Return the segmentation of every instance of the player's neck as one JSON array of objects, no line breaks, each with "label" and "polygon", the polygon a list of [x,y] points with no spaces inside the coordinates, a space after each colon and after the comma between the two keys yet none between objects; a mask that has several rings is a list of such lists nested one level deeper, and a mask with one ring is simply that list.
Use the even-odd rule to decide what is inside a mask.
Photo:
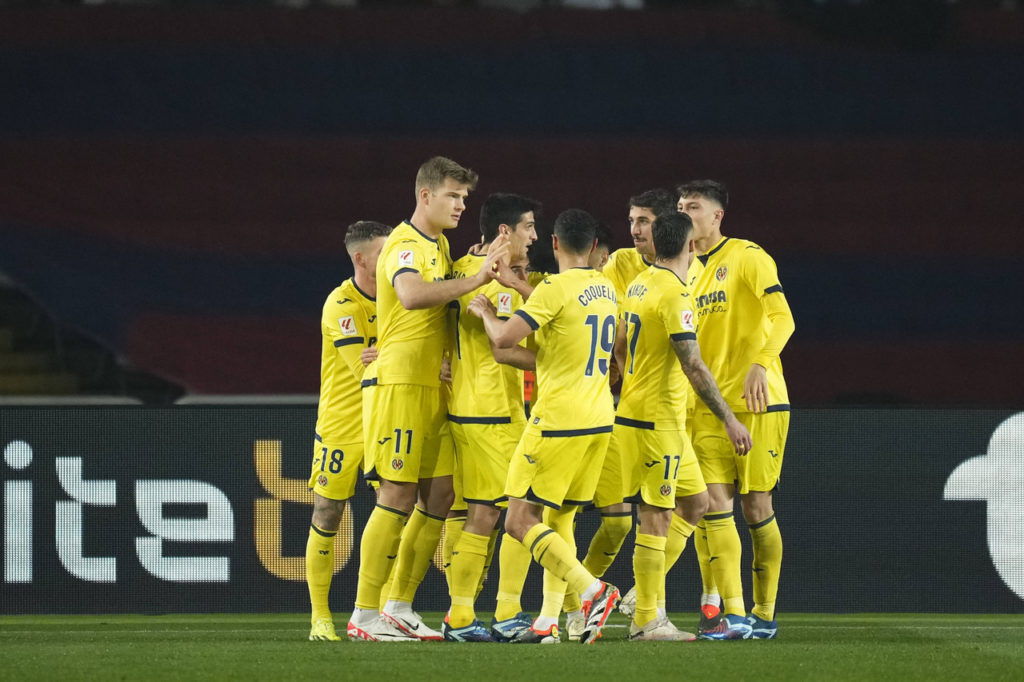
[{"label": "player's neck", "polygon": [[415,228],[428,237],[432,239],[437,239],[443,232],[443,227],[434,225],[429,221],[425,210],[418,206],[409,221]]},{"label": "player's neck", "polygon": [[559,272],[565,272],[570,269],[583,267],[584,268],[589,267],[589,254],[579,254],[569,253],[562,251],[557,251],[556,256],[559,266]]},{"label": "player's neck", "polygon": [[678,257],[671,259],[658,259],[655,263],[655,265],[669,270],[676,274],[679,279],[685,282],[688,270],[688,254],[684,251]]},{"label": "player's neck", "polygon": [[713,233],[701,239],[694,239],[695,248],[698,254],[702,255],[706,253],[718,243],[723,237],[723,236],[720,230],[716,229]]},{"label": "player's neck", "polygon": [[353,280],[356,286],[364,293],[368,296],[374,298],[376,297],[376,280],[375,273],[360,269],[357,269],[353,275]]}]

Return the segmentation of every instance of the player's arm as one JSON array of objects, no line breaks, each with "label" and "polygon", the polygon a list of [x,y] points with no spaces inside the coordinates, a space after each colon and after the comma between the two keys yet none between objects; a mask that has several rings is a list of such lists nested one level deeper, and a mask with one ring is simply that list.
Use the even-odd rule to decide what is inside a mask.
[{"label": "player's arm", "polygon": [[520,345],[516,345],[511,348],[499,348],[492,341],[491,346],[493,356],[497,362],[511,366],[521,370],[536,371],[536,353]]},{"label": "player's arm", "polygon": [[[620,318],[617,325],[616,336],[613,352],[613,360],[621,376],[621,368],[626,368],[627,350],[627,334],[626,325],[623,321],[623,318]],[[610,382],[614,384],[615,380]]]},{"label": "player's arm", "polygon": [[725,425],[726,432],[737,453],[742,454],[750,450],[752,443],[750,434],[744,425],[740,423],[722,396],[715,380],[701,357],[698,342],[693,334],[674,334],[671,338],[671,343],[683,370],[697,394],[712,411]]},{"label": "player's arm", "polygon": [[535,330],[518,311],[507,320],[501,320],[497,315],[494,305],[486,295],[480,294],[473,299],[467,306],[469,312],[481,318],[486,332],[494,347],[501,349],[511,349]]},{"label": "player's arm", "polygon": [[755,358],[744,380],[742,396],[745,400],[748,409],[755,413],[763,412],[768,406],[768,387],[766,367],[780,356],[782,350],[795,330],[795,322],[772,261],[761,251],[752,252],[754,264],[761,263],[760,267],[752,268],[754,272],[748,285],[755,291],[761,292],[759,298],[763,310],[770,326],[765,342]]},{"label": "player's arm", "polygon": [[393,283],[397,297],[402,306],[407,310],[426,309],[447,303],[478,288],[497,276],[494,266],[498,260],[507,256],[508,246],[506,237],[500,235],[491,245],[480,270],[470,277],[432,282],[425,282],[420,273],[413,269],[400,270],[394,277]]},{"label": "player's arm", "polygon": [[502,285],[515,290],[521,295],[524,301],[528,299],[534,289],[524,277],[520,277],[510,266],[502,261],[498,261],[497,278]]}]

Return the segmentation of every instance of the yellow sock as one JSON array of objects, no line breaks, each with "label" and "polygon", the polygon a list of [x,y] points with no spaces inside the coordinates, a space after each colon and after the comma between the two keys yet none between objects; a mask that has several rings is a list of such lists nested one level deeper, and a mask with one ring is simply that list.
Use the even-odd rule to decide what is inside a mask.
[{"label": "yellow sock", "polygon": [[591,541],[587,554],[582,563],[587,570],[597,577],[603,576],[614,560],[633,525],[632,512],[623,512],[610,514],[602,514],[600,526]]},{"label": "yellow sock", "polygon": [[412,604],[416,591],[423,579],[436,552],[444,522],[443,518],[431,515],[416,507],[411,515],[399,547],[390,599]]},{"label": "yellow sock", "polygon": [[444,529],[442,535],[442,546],[443,568],[448,585],[449,593],[451,593],[452,584],[449,572],[452,560],[452,552],[458,541],[463,529],[466,520],[465,516],[447,517],[444,522]]},{"label": "yellow sock", "polygon": [[[673,513],[671,520],[665,547],[665,575],[669,572],[685,549],[688,538],[694,533],[694,527],[681,517]],[[663,580],[658,595],[658,607],[664,608],[666,604],[665,583]]]},{"label": "yellow sock", "polygon": [[633,565],[636,590],[636,604],[634,622],[640,627],[657,618],[657,600],[659,593],[664,595],[665,571],[665,551],[667,538],[637,532],[633,558]]},{"label": "yellow sock", "polygon": [[753,589],[754,605],[752,613],[758,617],[770,621],[774,619],[775,608],[782,558],[782,537],[775,517],[773,513],[769,518],[754,525],[749,528],[752,540],[753,556]]},{"label": "yellow sock", "polygon": [[325,531],[311,524],[307,541],[305,559],[306,575],[312,609],[311,623],[321,618],[332,618],[328,602],[328,596],[333,575],[334,563],[334,547],[336,532]]},{"label": "yellow sock", "polygon": [[499,553],[499,575],[496,606],[494,617],[497,621],[505,620],[515,616],[522,611],[521,604],[522,589],[532,560],[529,550],[509,534],[503,533]]},{"label": "yellow sock", "polygon": [[714,581],[714,577],[710,567],[710,552],[708,548],[707,528],[703,519],[697,524],[694,536],[694,546],[696,551],[701,577],[703,595],[718,595],[718,589]]},{"label": "yellow sock", "polygon": [[733,512],[706,513],[704,520],[707,530],[707,538],[710,555],[709,562],[714,579],[723,599],[723,612],[727,614],[746,615],[740,576],[741,545],[734,518]]},{"label": "yellow sock", "polygon": [[406,519],[406,514],[393,509],[376,505],[371,513],[363,532],[360,544],[360,561],[355,606],[361,609],[378,610],[382,587],[395,560],[402,532]]},{"label": "yellow sock", "polygon": [[[394,560],[390,562],[385,581],[381,588],[379,600],[379,610],[383,611],[390,595],[395,572],[394,569],[398,562]],[[406,524],[403,528],[400,538],[399,547],[402,539],[405,537],[406,528],[408,527],[408,517],[406,517]],[[392,554],[397,554],[397,549]]]},{"label": "yellow sock", "polygon": [[597,579],[587,571],[578,560],[572,547],[557,533],[543,523],[537,523],[524,535],[523,544],[528,547],[533,559],[557,577],[567,582],[567,588],[583,595]]},{"label": "yellow sock", "polygon": [[456,628],[467,626],[475,620],[474,606],[476,590],[485,563],[489,536],[479,535],[463,530],[458,543],[453,552],[449,580],[450,584],[451,608],[449,614],[449,624]]},{"label": "yellow sock", "polygon": [[[571,506],[564,506],[558,510],[546,508],[543,515],[544,523],[557,533],[569,547],[573,557],[576,558],[577,549],[574,534],[574,521],[577,507]],[[543,577],[543,598],[540,616],[557,619],[561,612],[567,589],[564,579],[546,570]]]},{"label": "yellow sock", "polygon": [[475,598],[479,598],[490,569],[492,563],[499,531],[496,529],[489,534],[488,539],[487,551],[483,568],[475,594]]}]

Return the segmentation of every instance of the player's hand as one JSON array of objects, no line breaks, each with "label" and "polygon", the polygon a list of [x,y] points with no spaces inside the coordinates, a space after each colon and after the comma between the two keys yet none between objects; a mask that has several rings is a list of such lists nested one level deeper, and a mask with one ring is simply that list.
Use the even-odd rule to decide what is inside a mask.
[{"label": "player's hand", "polygon": [[752,438],[747,428],[733,415],[725,424],[727,436],[734,446],[735,452],[740,455],[744,455],[750,451],[752,447]]},{"label": "player's hand", "polygon": [[486,281],[498,278],[498,263],[503,262],[507,265],[509,258],[509,241],[507,235],[499,235],[490,245],[481,269]]},{"label": "player's hand", "polygon": [[617,363],[614,358],[610,360],[609,367],[608,375],[609,379],[609,385],[614,386],[618,382],[621,377],[621,373]]},{"label": "player's hand", "polygon": [[439,378],[443,382],[450,384],[452,381],[451,365],[449,357],[443,357],[442,360]]},{"label": "player's hand", "polygon": [[479,294],[470,301],[467,306],[467,310],[472,314],[482,319],[487,315],[496,315],[496,310],[489,298],[483,294]]},{"label": "player's hand", "polygon": [[367,366],[377,359],[378,355],[378,350],[376,346],[372,346],[361,350],[360,359],[363,365]]},{"label": "player's hand", "polygon": [[758,364],[752,364],[750,369],[744,380],[742,397],[745,399],[748,410],[754,413],[758,413],[762,412],[767,408],[768,402],[768,398],[766,368]]}]

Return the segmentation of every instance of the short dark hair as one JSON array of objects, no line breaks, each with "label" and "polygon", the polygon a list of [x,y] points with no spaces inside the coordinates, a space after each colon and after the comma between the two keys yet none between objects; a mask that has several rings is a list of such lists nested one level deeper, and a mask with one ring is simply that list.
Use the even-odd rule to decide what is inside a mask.
[{"label": "short dark hair", "polygon": [[549,225],[539,222],[536,229],[538,239],[528,247],[528,270],[548,274],[553,274],[559,272],[558,262],[553,253],[551,238],[552,231]]},{"label": "short dark hair", "polygon": [[657,217],[669,213],[674,213],[677,209],[677,197],[667,190],[662,188],[655,188],[643,192],[630,198],[629,203],[629,208],[637,207],[649,209]]},{"label": "short dark hair", "polygon": [[595,237],[597,241],[596,246],[599,248],[610,248],[611,244],[611,231],[605,223],[599,221],[597,231]]},{"label": "short dark hair", "polygon": [[686,213],[672,213],[657,217],[652,226],[652,239],[657,260],[666,260],[674,258],[680,254],[689,241],[693,230],[692,219]]},{"label": "short dark hair", "polygon": [[532,199],[511,193],[493,193],[486,198],[481,207],[480,218],[480,230],[485,243],[489,243],[497,237],[500,224],[506,224],[514,229],[525,213],[533,211],[536,219],[542,208],[541,203]]},{"label": "short dark hair", "polygon": [[369,220],[363,220],[350,224],[346,231],[344,242],[347,250],[351,253],[359,248],[359,246],[378,237],[387,237],[391,232],[393,228],[383,223]]},{"label": "short dark hair", "polygon": [[599,223],[596,218],[589,213],[581,209],[566,209],[556,218],[554,224],[554,233],[565,250],[574,253],[588,253],[592,247],[599,228]]},{"label": "short dark hair", "polygon": [[468,185],[471,190],[475,189],[478,179],[478,174],[474,171],[464,167],[452,160],[441,156],[435,156],[423,163],[417,173],[415,185],[417,194],[424,187],[434,190],[441,186],[446,178],[450,178],[461,184]]},{"label": "short dark hair", "polygon": [[728,206],[729,197],[727,188],[723,183],[713,180],[706,179],[689,181],[678,185],[677,191],[680,198],[698,195],[718,203],[724,211]]}]

